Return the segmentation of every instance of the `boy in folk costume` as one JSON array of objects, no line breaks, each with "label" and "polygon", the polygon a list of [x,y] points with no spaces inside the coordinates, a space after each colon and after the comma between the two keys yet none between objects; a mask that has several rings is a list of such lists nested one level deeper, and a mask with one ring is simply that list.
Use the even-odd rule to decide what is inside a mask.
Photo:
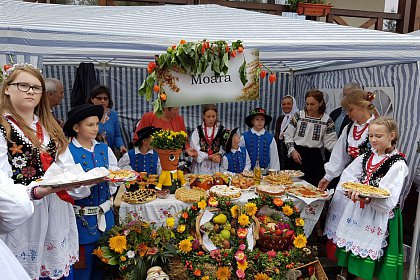
[{"label": "boy in folk costume", "polygon": [[260,168],[280,170],[280,166],[276,142],[271,134],[264,129],[265,126],[269,125],[273,118],[265,113],[267,112],[262,108],[254,108],[250,113],[245,120],[246,125],[252,129],[242,134],[240,146],[245,147],[249,155],[251,162],[251,169],[255,169],[254,168],[258,159]]},{"label": "boy in folk costume", "polygon": [[222,172],[227,171],[234,173],[241,173],[245,170],[250,170],[251,162],[247,151],[245,147],[239,147],[240,141],[240,137],[237,132],[239,128],[235,128],[231,130],[226,129],[223,134],[222,138],[226,141],[224,145],[225,153],[222,160],[221,170]]},{"label": "boy in folk costume", "polygon": [[150,174],[158,174],[158,162],[159,160],[157,152],[152,149],[151,145],[151,135],[155,132],[161,130],[153,126],[149,126],[141,129],[137,132],[138,140],[136,140],[134,144],[135,148],[130,150],[119,160],[118,165],[121,168],[126,169],[130,169],[134,170],[138,172],[145,172],[149,175]]},{"label": "boy in folk costume", "polygon": [[[75,279],[81,280],[98,279],[102,279],[104,274],[99,265],[100,261],[97,257],[92,254],[94,249],[97,247],[97,242],[104,232],[110,229],[114,224],[114,216],[112,206],[111,195],[116,192],[116,187],[105,182],[89,187],[81,187],[75,190],[70,193],[75,199],[74,211],[76,215],[76,219],[79,236],[80,251],[79,252],[79,261],[75,266]],[[95,141],[98,131],[98,124],[102,117],[104,112],[103,106],[97,105],[83,104],[74,108],[68,113],[68,119],[63,128],[64,132],[68,137],[72,137],[69,147],[71,153],[76,164],[80,164],[85,171],[98,167],[104,167],[110,169],[118,169],[117,164],[117,160],[111,149],[106,144]]]},{"label": "boy in folk costume", "polygon": [[[328,216],[330,230],[334,232],[333,241],[337,246],[338,265],[343,267],[343,272],[336,278],[341,280],[346,279],[348,273],[355,274],[360,279],[371,279],[375,277],[382,280],[393,279],[402,279],[402,253],[402,220],[401,211],[398,206],[399,197],[404,183],[405,178],[408,174],[408,169],[404,157],[394,148],[398,137],[397,125],[394,120],[383,116],[371,121],[369,127],[369,138],[372,150],[356,158],[344,171],[341,177],[337,192],[346,192],[348,198],[341,218],[337,221],[333,214]],[[363,198],[359,197],[359,193],[351,190],[345,191],[340,185],[344,182],[358,182],[389,190],[391,196],[385,199]],[[337,201],[333,201],[330,208],[334,208]],[[337,203],[344,203],[340,199]]]}]

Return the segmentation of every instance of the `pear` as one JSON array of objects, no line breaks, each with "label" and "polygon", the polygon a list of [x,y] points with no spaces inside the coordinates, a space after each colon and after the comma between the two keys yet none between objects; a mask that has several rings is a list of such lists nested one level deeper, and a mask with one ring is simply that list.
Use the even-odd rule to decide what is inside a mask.
[{"label": "pear", "polygon": [[231,236],[231,234],[229,230],[224,229],[224,230],[221,231],[221,235],[225,240],[229,240]]},{"label": "pear", "polygon": [[222,214],[220,214],[218,215],[213,218],[213,222],[217,224],[223,225],[224,224],[227,222],[227,218],[226,215]]}]

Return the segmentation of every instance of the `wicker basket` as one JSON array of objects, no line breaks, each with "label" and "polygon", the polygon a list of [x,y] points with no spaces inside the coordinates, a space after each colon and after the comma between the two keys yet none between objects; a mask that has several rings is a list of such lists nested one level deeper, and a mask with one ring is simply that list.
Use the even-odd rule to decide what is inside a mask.
[{"label": "wicker basket", "polygon": [[[203,212],[199,214],[196,219],[196,237],[203,249],[208,252],[208,249],[204,246],[202,238],[202,234],[200,230],[200,222],[204,212]],[[256,217],[254,216],[251,217],[251,218],[254,222],[254,227],[253,236],[255,243],[259,238],[259,233],[260,223]],[[218,210],[216,208],[215,210],[211,210],[211,212],[218,212]]]},{"label": "wicker basket", "polygon": [[307,273],[304,273],[306,269],[310,266],[314,266],[315,270],[315,275],[317,279],[318,280],[328,280],[328,278],[319,260],[317,260],[312,262],[311,262],[302,266],[294,268],[295,270],[299,270],[303,273],[301,274],[304,275]]},{"label": "wicker basket", "polygon": [[260,234],[259,236],[258,245],[259,243],[259,248],[264,252],[272,250],[276,251],[288,251],[293,244],[293,236],[279,236],[267,234]]}]

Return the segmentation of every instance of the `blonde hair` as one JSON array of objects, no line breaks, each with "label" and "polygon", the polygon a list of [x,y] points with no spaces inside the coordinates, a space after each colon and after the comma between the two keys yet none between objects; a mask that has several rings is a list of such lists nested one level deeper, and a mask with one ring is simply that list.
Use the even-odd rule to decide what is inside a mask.
[{"label": "blonde hair", "polygon": [[41,83],[43,90],[39,104],[35,108],[34,113],[38,116],[41,123],[50,137],[56,143],[58,154],[62,154],[66,150],[68,143],[61,128],[51,113],[45,87],[45,82],[39,70],[29,65],[17,67],[9,76],[5,77],[2,83],[0,91],[0,123],[4,128],[6,132],[6,140],[13,143],[11,136],[11,125],[4,117],[5,114],[11,114],[25,135],[27,136],[34,147],[41,149],[42,144],[35,134],[33,129],[18,115],[10,100],[10,96],[5,93],[6,88],[13,82],[19,73],[25,72],[37,78]]},{"label": "blonde hair", "polygon": [[395,120],[391,118],[383,116],[382,116],[375,119],[370,122],[370,126],[373,125],[381,125],[386,127],[389,133],[395,132],[395,136],[394,139],[392,139],[391,143],[393,147],[395,147],[399,138],[398,126]]},{"label": "blonde hair", "polygon": [[349,91],[349,93],[344,96],[341,102],[342,107],[346,110],[349,110],[351,105],[354,105],[366,108],[377,117],[379,116],[379,113],[371,102],[370,98],[369,93],[361,89],[353,89]]}]

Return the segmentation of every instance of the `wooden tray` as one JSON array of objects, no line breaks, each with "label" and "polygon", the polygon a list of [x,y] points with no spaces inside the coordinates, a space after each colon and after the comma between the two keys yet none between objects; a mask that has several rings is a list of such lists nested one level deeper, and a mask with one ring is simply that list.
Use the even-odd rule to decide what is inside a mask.
[{"label": "wooden tray", "polygon": [[301,266],[299,267],[294,268],[294,270],[300,270],[305,269],[310,266],[314,266],[315,270],[315,275],[317,280],[328,280],[328,278],[319,260],[315,260],[315,261],[309,263]]}]

